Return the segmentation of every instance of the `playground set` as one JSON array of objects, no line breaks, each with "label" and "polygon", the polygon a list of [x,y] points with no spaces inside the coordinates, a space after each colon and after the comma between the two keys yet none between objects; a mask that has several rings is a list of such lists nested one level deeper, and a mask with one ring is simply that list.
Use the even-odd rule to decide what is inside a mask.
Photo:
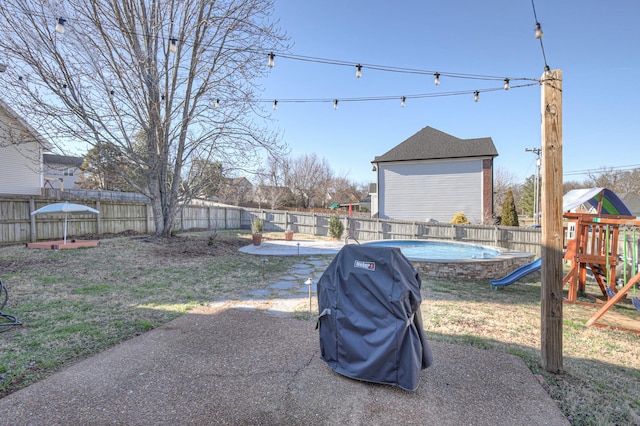
[{"label": "playground set", "polygon": [[[567,221],[564,259],[572,263],[570,269],[563,280],[563,286],[568,284],[566,303],[602,304],[600,310],[588,320],[587,325],[605,326],[596,322],[612,307],[625,298],[631,289],[633,293],[632,301],[636,310],[640,310],[640,301],[636,295],[638,282],[640,284],[640,273],[637,269],[638,261],[638,237],[636,228],[640,227],[640,223],[635,216],[583,213],[567,213],[563,215]],[[590,271],[607,302],[586,294],[587,271]],[[622,253],[619,253],[619,240],[622,233]],[[589,300],[585,302],[577,300],[579,295]],[[627,329],[623,329],[640,334],[640,330]]]},{"label": "playground set", "polygon": [[[563,259],[570,263],[570,269],[563,279],[562,286],[568,285],[565,303],[601,306],[597,313],[588,320],[587,325],[612,328],[640,334],[640,330],[622,327],[614,327],[596,322],[615,305],[625,299],[632,290],[632,303],[635,309],[640,311],[640,300],[636,294],[640,285],[640,272],[638,268],[638,241],[640,237],[640,222],[614,193],[604,188],[592,188],[594,189],[569,191],[563,198],[563,217],[566,221]],[[524,276],[541,269],[541,258],[514,271],[503,279],[491,280],[491,287],[495,289],[512,284]],[[603,299],[587,294],[586,285],[589,272],[601,290]],[[586,206],[589,212],[570,212],[569,210],[579,209]]]}]

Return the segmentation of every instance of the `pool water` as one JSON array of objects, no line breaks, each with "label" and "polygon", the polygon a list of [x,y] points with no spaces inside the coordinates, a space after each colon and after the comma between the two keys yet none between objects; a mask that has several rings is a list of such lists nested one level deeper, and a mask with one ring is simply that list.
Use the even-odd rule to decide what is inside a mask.
[{"label": "pool water", "polygon": [[469,244],[434,241],[412,240],[382,240],[378,241],[368,242],[362,244],[375,246],[394,247],[398,247],[405,256],[410,259],[441,260],[489,259],[501,255],[500,251],[487,247]]}]

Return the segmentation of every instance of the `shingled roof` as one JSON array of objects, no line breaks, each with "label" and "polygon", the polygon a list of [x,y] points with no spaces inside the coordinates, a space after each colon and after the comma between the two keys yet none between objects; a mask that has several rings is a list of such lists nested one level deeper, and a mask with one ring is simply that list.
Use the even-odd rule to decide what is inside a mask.
[{"label": "shingled roof", "polygon": [[403,142],[393,148],[381,156],[376,156],[371,163],[385,162],[421,160],[478,157],[495,157],[499,155],[490,137],[469,139],[460,139],[438,130],[431,127],[427,126]]},{"label": "shingled roof", "polygon": [[66,156],[62,155],[48,154],[43,154],[43,159],[44,163],[49,165],[53,164],[69,166],[81,167],[84,161],[83,157]]}]

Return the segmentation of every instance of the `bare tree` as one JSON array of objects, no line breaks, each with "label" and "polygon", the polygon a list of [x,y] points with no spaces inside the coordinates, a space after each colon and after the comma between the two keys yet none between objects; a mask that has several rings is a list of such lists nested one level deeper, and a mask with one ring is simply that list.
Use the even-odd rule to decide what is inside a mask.
[{"label": "bare tree", "polygon": [[291,191],[285,184],[289,167],[287,160],[278,158],[270,157],[267,163],[267,168],[260,171],[258,175],[258,183],[256,191],[256,201],[261,205],[262,203],[266,204],[272,209],[280,208],[293,201],[293,196]]},{"label": "bare tree", "polygon": [[286,184],[291,190],[295,198],[297,204],[302,207],[307,208],[313,205],[322,205],[328,197],[329,186],[332,176],[332,171],[326,159],[320,159],[315,153],[303,155],[289,161],[287,166],[286,179]]},{"label": "bare tree", "polygon": [[[144,177],[143,184],[130,179],[129,184],[151,199],[157,235],[169,236],[176,216],[184,204],[202,191],[198,179],[188,182],[192,165],[221,163],[226,172],[251,169],[260,164],[259,157],[264,149],[277,156],[282,148],[276,135],[268,133],[255,117],[266,115],[255,98],[257,79],[267,72],[266,59],[270,51],[286,48],[284,36],[271,19],[273,0],[164,0],[108,0],[3,0],[0,5],[4,25],[0,45],[0,61],[10,64],[4,76],[16,82],[3,95],[12,108],[39,125],[38,129],[63,150],[73,143],[91,147],[116,146],[123,161],[133,164]],[[135,149],[137,134],[144,135],[144,152]],[[115,164],[114,169],[126,178],[126,172]],[[199,181],[207,186],[206,178]]]},{"label": "bare tree", "polygon": [[612,168],[602,168],[597,171],[589,172],[588,177],[584,182],[584,186],[589,187],[603,187],[611,190],[619,194],[633,193],[639,195],[640,195],[640,169],[624,170],[616,170]]},{"label": "bare tree", "polygon": [[571,190],[584,188],[585,186],[584,184],[577,181],[565,181],[562,186],[563,194],[565,194]]},{"label": "bare tree", "polygon": [[329,188],[330,188],[329,192],[331,197],[331,201],[338,202],[342,204],[353,203],[359,202],[363,196],[362,192],[357,189],[357,184],[351,181],[345,176],[334,176],[331,180]]},{"label": "bare tree", "polygon": [[516,199],[514,192],[513,194],[514,188],[518,187],[516,175],[501,167],[497,167],[494,172],[494,178],[493,187],[494,193],[493,206],[494,214],[502,211],[507,195],[508,191],[511,190],[515,201]]}]

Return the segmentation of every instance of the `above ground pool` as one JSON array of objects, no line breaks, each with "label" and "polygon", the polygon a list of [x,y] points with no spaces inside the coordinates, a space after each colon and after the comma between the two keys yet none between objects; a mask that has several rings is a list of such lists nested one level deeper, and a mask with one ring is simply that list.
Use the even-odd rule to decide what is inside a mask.
[{"label": "above ground pool", "polygon": [[501,251],[491,248],[472,244],[421,240],[382,240],[378,241],[368,242],[362,244],[375,246],[398,247],[405,256],[412,260],[463,260],[493,258],[501,254]]},{"label": "above ground pool", "polygon": [[453,278],[486,282],[490,279],[500,278],[533,260],[534,254],[501,248],[484,246],[460,242],[425,240],[381,240],[361,243],[365,245],[392,247],[398,247],[401,251],[411,262],[423,278],[449,279]]}]

